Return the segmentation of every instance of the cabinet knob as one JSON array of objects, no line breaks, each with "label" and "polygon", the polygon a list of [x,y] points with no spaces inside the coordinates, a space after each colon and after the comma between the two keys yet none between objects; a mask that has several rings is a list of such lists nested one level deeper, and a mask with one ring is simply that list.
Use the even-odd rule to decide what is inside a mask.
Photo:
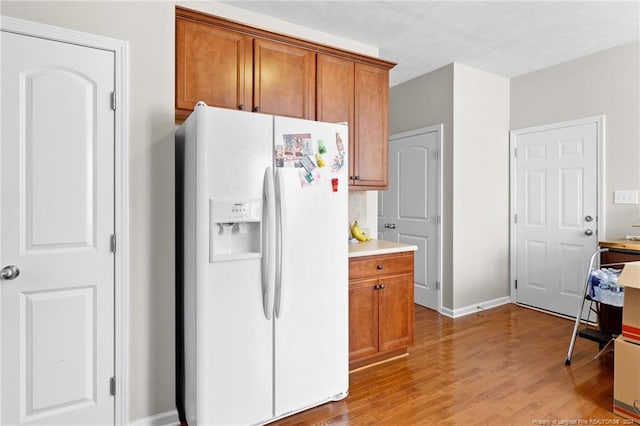
[{"label": "cabinet knob", "polygon": [[259,106],[255,106],[253,110],[253,112],[260,112],[260,108]]},{"label": "cabinet knob", "polygon": [[384,289],[385,287],[385,285],[384,284],[380,284],[379,287],[379,289]]},{"label": "cabinet knob", "polygon": [[384,267],[384,265],[380,264],[378,265],[377,266],[377,270],[382,270]]}]

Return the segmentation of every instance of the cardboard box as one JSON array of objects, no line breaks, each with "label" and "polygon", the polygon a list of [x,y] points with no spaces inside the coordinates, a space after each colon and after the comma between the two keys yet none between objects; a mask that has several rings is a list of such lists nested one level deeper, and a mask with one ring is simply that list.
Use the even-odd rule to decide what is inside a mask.
[{"label": "cardboard box", "polygon": [[629,342],[623,339],[620,335],[615,341],[614,394],[613,412],[618,415],[634,422],[640,424],[640,345]]},{"label": "cardboard box", "polygon": [[620,285],[624,286],[624,300],[622,316],[622,337],[629,342],[640,344],[640,262],[632,262],[625,265],[617,282]]}]

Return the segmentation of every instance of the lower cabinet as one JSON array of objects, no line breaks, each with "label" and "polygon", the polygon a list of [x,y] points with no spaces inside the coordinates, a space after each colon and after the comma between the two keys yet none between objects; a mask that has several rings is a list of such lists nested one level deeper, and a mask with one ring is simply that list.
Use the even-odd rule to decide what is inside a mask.
[{"label": "lower cabinet", "polygon": [[404,354],[407,349],[414,341],[414,288],[413,251],[387,255],[350,258],[349,305],[349,361],[351,369]]}]

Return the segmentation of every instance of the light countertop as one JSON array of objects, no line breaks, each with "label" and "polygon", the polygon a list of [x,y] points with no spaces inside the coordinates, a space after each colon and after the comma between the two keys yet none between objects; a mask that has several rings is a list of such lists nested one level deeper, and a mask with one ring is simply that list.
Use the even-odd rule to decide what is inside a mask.
[{"label": "light countertop", "polygon": [[409,251],[416,251],[418,246],[398,243],[382,240],[373,239],[366,242],[359,242],[356,244],[349,244],[349,258],[356,257],[387,254]]}]

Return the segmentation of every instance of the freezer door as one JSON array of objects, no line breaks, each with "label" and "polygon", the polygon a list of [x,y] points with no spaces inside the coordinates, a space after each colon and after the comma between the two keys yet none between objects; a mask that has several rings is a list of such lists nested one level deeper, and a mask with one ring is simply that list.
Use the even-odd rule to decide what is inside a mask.
[{"label": "freezer door", "polygon": [[[348,130],[346,126],[277,117],[275,121],[276,179],[276,197],[280,201],[281,267],[276,280],[275,360],[275,415],[279,416],[345,396],[348,389],[348,223],[347,138]],[[310,180],[306,167],[280,167],[299,160],[306,156],[313,164]],[[277,159],[281,149],[284,157],[294,155],[279,164]],[[325,167],[320,167],[318,154],[319,147]]]},{"label": "freezer door", "polygon": [[201,287],[198,296],[200,302],[198,336],[197,376],[198,392],[197,397],[198,425],[235,425],[260,423],[273,417],[272,336],[272,321],[267,320],[264,315],[260,283],[260,261],[255,259],[213,263],[210,281]]},{"label": "freezer door", "polygon": [[[217,210],[237,201],[253,200],[261,204],[263,199],[263,181],[265,170],[272,165],[273,118],[269,116],[215,108],[207,108],[200,111],[197,124],[196,180],[194,185],[196,193],[197,222],[194,234],[197,241],[196,288],[186,309],[195,308],[195,342],[189,350],[195,350],[195,356],[196,368],[191,379],[196,387],[197,424],[203,425],[254,424],[273,418],[273,321],[265,317],[263,297],[261,252],[235,256],[218,256],[210,250],[217,247],[211,241],[225,231],[216,223],[227,213]],[[229,227],[230,242],[236,237],[241,241],[245,236],[238,226]],[[259,243],[254,251],[264,250]],[[248,232],[256,231],[250,227]]]}]

